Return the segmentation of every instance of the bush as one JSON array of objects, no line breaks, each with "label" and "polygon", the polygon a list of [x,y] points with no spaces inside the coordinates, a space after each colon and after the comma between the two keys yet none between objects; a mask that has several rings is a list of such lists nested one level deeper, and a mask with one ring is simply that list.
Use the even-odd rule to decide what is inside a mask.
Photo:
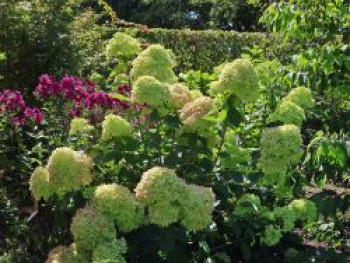
[{"label": "bush", "polygon": [[266,50],[267,56],[271,58],[278,58],[285,61],[292,49],[292,45],[282,45],[283,39],[272,34],[256,33],[245,33],[218,31],[211,30],[201,31],[166,29],[155,28],[147,30],[127,29],[126,31],[138,38],[150,43],[158,43],[163,45],[167,48],[171,48],[177,58],[178,64],[177,70],[180,72],[185,72],[189,70],[200,70],[204,72],[211,72],[213,68],[225,62],[233,60],[240,57],[244,50],[255,45]]}]

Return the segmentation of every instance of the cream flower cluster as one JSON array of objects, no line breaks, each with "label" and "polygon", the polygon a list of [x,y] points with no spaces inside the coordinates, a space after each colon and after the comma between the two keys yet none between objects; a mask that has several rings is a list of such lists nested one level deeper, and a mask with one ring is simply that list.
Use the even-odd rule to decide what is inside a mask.
[{"label": "cream flower cluster", "polygon": [[114,34],[113,38],[111,38],[108,42],[106,49],[106,55],[108,59],[120,58],[124,58],[128,59],[132,58],[141,52],[141,46],[138,40],[124,33],[119,32]]},{"label": "cream flower cluster", "polygon": [[167,49],[157,43],[156,45],[151,45],[146,49],[139,54],[137,58],[133,62],[133,67],[131,73],[131,77],[133,81],[135,81],[142,76],[151,76],[153,77],[162,83],[166,83],[171,84],[176,83],[177,78],[172,69],[176,66],[175,57],[171,50]]},{"label": "cream flower cluster", "polygon": [[92,170],[92,159],[82,152],[78,152],[66,147],[62,147],[53,151],[49,159],[46,167],[37,167],[34,171],[30,179],[30,188],[35,199],[38,200],[42,197],[46,200],[55,193],[61,196],[70,191],[78,189],[91,183],[92,179],[91,168]]},{"label": "cream flower cluster", "polygon": [[176,83],[176,84],[171,85],[169,89],[170,91],[172,102],[172,103],[174,107],[179,109],[183,107],[186,104],[194,100],[194,96],[192,92],[190,91],[188,87],[180,83]]},{"label": "cream flower cluster", "polygon": [[115,221],[117,226],[120,231],[124,232],[128,232],[139,227],[142,223],[144,219],[143,214],[144,214],[143,207],[136,200],[134,194],[132,194],[128,188],[115,184],[104,184],[97,187],[95,191],[94,195],[92,199],[92,205],[102,213]]},{"label": "cream flower cluster", "polygon": [[183,123],[188,126],[192,126],[194,125],[212,110],[214,105],[213,99],[210,98],[205,96],[201,96],[203,97],[198,98],[193,101],[186,104],[181,110],[180,114],[180,118]]},{"label": "cream flower cluster", "polygon": [[132,133],[133,129],[130,123],[129,123],[123,118],[114,114],[110,114],[105,117],[105,119],[102,123],[102,131],[101,140],[104,141],[110,140],[114,138],[132,136]]},{"label": "cream flower cluster", "polygon": [[259,81],[257,73],[255,71],[253,66],[249,60],[243,59],[237,59],[230,63],[226,63],[218,69],[220,70],[219,80],[212,83],[211,88],[211,93],[215,94],[219,94],[224,93],[228,95],[233,94],[237,96],[241,100],[245,102],[254,102],[258,98],[259,94]]},{"label": "cream flower cluster", "polygon": [[133,101],[140,103],[146,103],[146,104],[157,108],[162,107],[168,104],[171,99],[171,95],[167,86],[159,81],[155,78],[151,76],[140,76],[134,84],[133,93]]},{"label": "cream flower cluster", "polygon": [[185,181],[177,177],[174,170],[169,169],[162,167],[154,167],[144,173],[141,180],[135,190],[137,200],[148,207],[150,222],[162,226],[167,226],[178,221],[191,231],[197,231],[205,228],[212,222],[211,215],[213,210],[215,198],[212,189],[186,184]]},{"label": "cream flower cluster", "polygon": [[75,136],[85,134],[89,134],[93,131],[94,127],[91,125],[90,125],[88,120],[83,118],[75,118],[71,120],[70,125],[69,135],[71,136]]},{"label": "cream flower cluster", "polygon": [[265,175],[265,181],[272,184],[278,181],[279,177],[285,175],[290,166],[295,165],[299,160],[302,154],[302,140],[300,130],[297,126],[293,125],[284,125],[277,127],[273,128],[269,128],[264,131],[262,135],[261,142],[261,154],[258,165],[261,168]]}]

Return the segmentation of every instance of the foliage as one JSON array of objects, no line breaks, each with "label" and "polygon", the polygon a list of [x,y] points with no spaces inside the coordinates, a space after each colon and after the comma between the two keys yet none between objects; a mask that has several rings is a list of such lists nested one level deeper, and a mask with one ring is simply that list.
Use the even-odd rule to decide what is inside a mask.
[{"label": "foliage", "polygon": [[290,60],[288,56],[293,49],[292,43],[282,45],[283,39],[273,34],[267,35],[263,33],[240,33],[232,31],[223,31],[207,30],[205,31],[160,29],[156,28],[147,30],[129,29],[125,29],[121,32],[128,32],[138,38],[153,44],[159,43],[167,48],[171,48],[177,58],[178,66],[176,71],[185,73],[190,70],[200,70],[203,72],[211,72],[213,68],[225,62],[231,61],[240,57],[245,48],[257,45],[262,49],[266,49],[266,57],[273,58],[279,58],[281,61]]},{"label": "foliage", "polygon": [[169,0],[164,1],[156,0],[139,0],[131,2],[123,1],[116,3],[109,1],[110,4],[122,19],[129,21],[133,21],[153,27],[172,28],[213,29],[218,29],[244,31],[254,31],[260,29],[258,22],[261,12],[261,8],[250,3],[252,1],[240,0],[183,0],[179,1]]}]

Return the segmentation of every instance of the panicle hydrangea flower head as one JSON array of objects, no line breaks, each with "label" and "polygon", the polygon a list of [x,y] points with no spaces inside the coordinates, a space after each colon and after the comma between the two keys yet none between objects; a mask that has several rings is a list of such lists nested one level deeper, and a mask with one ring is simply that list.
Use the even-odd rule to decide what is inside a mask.
[{"label": "panicle hydrangea flower head", "polygon": [[285,101],[289,101],[294,103],[300,107],[305,110],[313,107],[315,103],[310,89],[303,87],[300,87],[292,89],[284,99]]},{"label": "panicle hydrangea flower head", "polygon": [[200,230],[204,229],[210,225],[212,221],[212,213],[214,209],[215,200],[215,196],[211,188],[207,188],[195,185],[189,184],[191,185],[186,185],[185,194],[181,196],[180,202],[181,204],[181,224],[187,229],[194,232]]},{"label": "panicle hydrangea flower head", "polygon": [[180,118],[185,125],[192,126],[194,125],[212,110],[214,106],[214,103],[212,99],[208,97],[204,96],[201,97],[193,101],[188,103],[181,109]]},{"label": "panicle hydrangea flower head", "polygon": [[133,62],[133,68],[131,72],[131,77],[133,81],[135,81],[142,76],[151,76],[163,83],[167,83],[172,84],[177,82],[177,78],[174,72],[173,73],[173,69],[176,65],[175,56],[170,49],[166,49],[162,46],[157,44],[158,45],[151,45],[146,49],[139,54],[137,58]]},{"label": "panicle hydrangea flower head", "polygon": [[309,223],[314,221],[317,217],[317,209],[315,203],[309,200],[303,199],[296,199],[298,200],[293,200],[289,205],[289,206],[294,212],[298,220],[309,222]]},{"label": "panicle hydrangea flower head", "polygon": [[173,85],[170,87],[170,92],[172,100],[172,104],[177,108],[179,109],[183,107],[186,104],[194,100],[193,96],[191,92],[188,87],[182,84],[178,83]]},{"label": "panicle hydrangea flower head", "polygon": [[72,220],[71,226],[70,228],[76,244],[80,251],[91,251],[99,245],[105,243],[114,241],[116,237],[116,231],[113,220],[110,219],[99,212],[99,211],[92,207],[87,206],[87,207],[78,210]]},{"label": "panicle hydrangea flower head", "polygon": [[108,42],[106,50],[106,54],[108,59],[119,58],[125,58],[127,59],[132,58],[141,52],[141,46],[138,40],[124,33],[119,32],[114,34],[113,38],[111,38]]},{"label": "panicle hydrangea flower head", "polygon": [[134,85],[133,94],[133,100],[138,103],[145,103],[150,106],[157,107],[155,108],[161,107],[168,104],[171,99],[170,91],[167,86],[163,84],[152,76],[143,76],[138,78]]},{"label": "panicle hydrangea flower head", "polygon": [[272,246],[277,245],[282,237],[282,234],[280,229],[275,227],[272,225],[268,225],[265,230],[263,236],[262,240],[264,244],[265,244],[268,246]]},{"label": "panicle hydrangea flower head", "polygon": [[102,141],[111,140],[112,138],[123,137],[127,137],[132,136],[132,131],[133,129],[130,123],[129,123],[123,118],[119,116],[112,114],[110,114],[105,117],[105,119],[102,123],[102,132],[101,139]]},{"label": "panicle hydrangea flower head", "polygon": [[92,256],[92,263],[126,263],[124,256],[126,254],[127,250],[127,245],[125,239],[119,239],[112,242],[98,245],[94,250]]},{"label": "panicle hydrangea flower head", "polygon": [[283,224],[283,230],[286,231],[292,231],[294,227],[294,223],[296,220],[296,216],[294,212],[290,207],[286,206],[287,207],[278,207],[274,208],[273,213],[275,219],[280,220],[278,219],[282,220]]},{"label": "panicle hydrangea flower head", "polygon": [[184,181],[177,177],[174,170],[162,167],[154,167],[142,174],[142,177],[135,190],[137,200],[142,203],[148,206],[149,212],[149,218],[151,222],[163,226],[167,226],[179,220],[180,207],[178,203],[184,188]]},{"label": "panicle hydrangea flower head", "polygon": [[247,193],[245,193],[238,199],[237,204],[235,208],[235,214],[244,217],[252,215],[257,214],[262,207],[261,202],[259,197],[253,194]]},{"label": "panicle hydrangea flower head", "polygon": [[243,59],[236,59],[231,63],[227,63],[222,67],[221,72],[219,76],[219,80],[212,83],[211,87],[211,91],[213,94],[224,93],[229,95],[234,94],[240,99],[245,102],[254,102],[258,98],[259,94],[259,81],[257,73],[255,71],[253,66],[249,60]]},{"label": "panicle hydrangea flower head", "polygon": [[294,103],[286,100],[280,103],[277,108],[275,112],[274,112],[269,116],[269,120],[272,121],[279,121],[284,123],[285,124],[292,124],[297,126],[301,125],[304,120],[305,122],[306,117],[303,109]]},{"label": "panicle hydrangea flower head", "polygon": [[82,134],[88,134],[92,132],[94,128],[92,125],[90,125],[88,120],[83,118],[73,118],[70,123],[70,128],[69,135],[72,136],[76,136]]},{"label": "panicle hydrangea flower head", "polygon": [[302,155],[302,140],[300,130],[297,126],[293,125],[284,125],[277,127],[273,128],[269,128],[264,131],[262,135],[261,144],[261,154],[258,165],[261,168],[265,175],[266,182],[271,184],[277,182],[279,176],[284,176],[290,166],[295,165],[299,160]]},{"label": "panicle hydrangea flower head", "polygon": [[49,184],[49,174],[46,168],[42,167],[37,167],[32,174],[29,183],[31,192],[35,200],[39,201],[42,197],[44,200],[48,200],[48,199],[52,194],[52,190]]},{"label": "panicle hydrangea flower head", "polygon": [[57,149],[53,151],[49,159],[47,167],[49,174],[49,181],[53,190],[59,195],[63,195],[69,191],[78,189],[82,186],[90,184],[92,180],[91,167],[92,169],[92,159],[85,154],[84,153],[75,151],[67,147],[57,148]]},{"label": "panicle hydrangea flower head", "polygon": [[134,195],[126,187],[115,184],[104,184],[97,187],[94,194],[92,201],[93,206],[101,212],[107,216],[115,221],[119,230],[123,232],[128,232],[140,226],[143,220],[143,207],[136,201]]}]

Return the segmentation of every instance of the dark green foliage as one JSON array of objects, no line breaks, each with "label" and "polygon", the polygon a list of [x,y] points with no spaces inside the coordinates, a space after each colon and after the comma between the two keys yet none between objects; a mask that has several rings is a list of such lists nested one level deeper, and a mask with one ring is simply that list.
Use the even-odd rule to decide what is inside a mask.
[{"label": "dark green foliage", "polygon": [[118,1],[114,0],[108,0],[108,2],[118,15],[122,19],[147,25],[151,27],[174,28],[209,29],[218,29],[244,31],[256,31],[260,29],[258,22],[262,9],[255,5],[251,4],[249,0],[131,0]]}]

